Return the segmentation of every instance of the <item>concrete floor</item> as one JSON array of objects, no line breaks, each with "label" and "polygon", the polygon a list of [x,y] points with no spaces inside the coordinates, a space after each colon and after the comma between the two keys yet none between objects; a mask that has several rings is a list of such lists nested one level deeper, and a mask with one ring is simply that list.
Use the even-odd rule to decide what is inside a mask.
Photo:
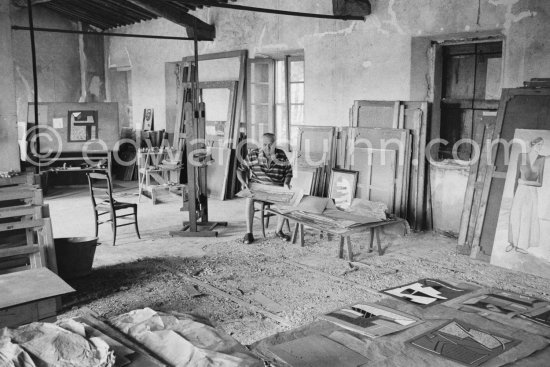
[{"label": "concrete floor", "polygon": [[[138,208],[138,218],[141,240],[137,238],[133,225],[118,228],[116,246],[112,246],[112,232],[109,223],[99,226],[99,242],[94,261],[94,267],[119,264],[134,261],[141,258],[170,256],[195,257],[204,255],[203,247],[210,244],[240,238],[244,235],[245,225],[243,214],[244,199],[225,201],[209,199],[210,221],[228,221],[228,228],[220,227],[218,238],[186,238],[170,237],[169,231],[181,229],[183,221],[188,220],[188,213],[180,211],[183,202],[180,197],[171,194],[166,202],[153,205],[149,198],[142,196]],[[54,238],[94,236],[94,220],[92,206],[87,187],[81,186],[57,187],[49,190],[46,201],[50,206]],[[136,183],[130,182],[115,182],[114,196],[120,201],[138,202]]]},{"label": "concrete floor", "polygon": [[[358,244],[369,242],[369,235],[359,234],[352,237],[355,260],[353,264],[336,257],[337,241],[319,240],[318,234],[310,230],[306,235],[306,247],[301,247],[273,238],[273,227],[268,232],[268,239],[260,239],[259,228],[254,228],[258,241],[252,245],[244,245],[241,241],[245,228],[242,199],[227,201],[210,200],[210,219],[229,222],[228,228],[221,228],[219,238],[189,238],[171,237],[168,231],[180,229],[188,213],[180,211],[181,199],[176,197],[171,201],[153,206],[148,198],[142,198],[138,211],[142,239],[138,240],[132,226],[120,228],[116,247],[111,245],[112,237],[110,225],[100,227],[99,239],[102,244],[97,249],[94,261],[94,271],[90,276],[78,279],[71,283],[77,292],[64,299],[64,310],[60,317],[73,317],[92,311],[107,318],[144,307],[160,310],[202,314],[246,346],[276,333],[294,329],[314,321],[318,315],[357,301],[374,302],[382,298],[376,291],[426,278],[433,278],[454,282],[466,282],[483,287],[491,287],[550,300],[550,283],[546,279],[493,266],[456,253],[456,240],[431,233],[413,233],[406,238],[391,230],[381,236],[385,252],[383,256],[363,250]],[[93,235],[94,227],[91,203],[86,186],[51,189],[46,199],[50,209],[55,237],[77,237]],[[259,313],[223,297],[219,297],[199,288],[206,296],[194,298],[185,287],[186,282],[177,274],[186,274],[263,309],[274,312],[284,318],[290,326],[285,326]],[[133,183],[117,182],[114,193],[121,201],[138,202],[137,189]],[[532,332],[550,339],[550,330],[542,327]],[[258,293],[270,302],[259,302],[255,297]],[[513,320],[506,318],[504,324],[509,325]],[[525,329],[523,324],[515,327]]]}]

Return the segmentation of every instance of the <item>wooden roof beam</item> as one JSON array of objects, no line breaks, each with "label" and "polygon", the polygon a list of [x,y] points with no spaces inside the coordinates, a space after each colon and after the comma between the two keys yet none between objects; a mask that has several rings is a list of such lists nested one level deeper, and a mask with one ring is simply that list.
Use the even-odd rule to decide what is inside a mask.
[{"label": "wooden roof beam", "polygon": [[[13,5],[20,7],[27,7],[28,3],[27,4],[27,0],[12,0]],[[45,3],[50,1],[52,0],[31,0],[31,2],[33,6],[36,5],[43,3]]]},{"label": "wooden roof beam", "polygon": [[[343,20],[349,21],[350,20],[365,20],[364,15],[336,15],[300,12],[290,11],[275,9],[255,7],[237,5],[219,2],[215,0],[178,0],[179,2],[193,4],[199,6],[223,8],[229,9],[273,14],[282,15],[312,18],[326,19]],[[369,4],[369,15],[370,13],[370,2]],[[364,2],[368,0],[360,0]]]},{"label": "wooden roof beam", "polygon": [[189,37],[194,37],[194,29],[196,26],[197,32],[197,40],[213,40],[215,37],[215,27],[182,10],[177,10],[168,3],[157,0],[126,0],[126,1],[142,8],[154,14],[159,17],[162,17],[186,28]]}]

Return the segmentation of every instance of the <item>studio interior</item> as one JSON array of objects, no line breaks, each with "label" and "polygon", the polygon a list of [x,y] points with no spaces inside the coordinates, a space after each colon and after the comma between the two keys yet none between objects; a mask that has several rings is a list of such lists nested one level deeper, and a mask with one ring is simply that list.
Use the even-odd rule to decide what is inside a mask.
[{"label": "studio interior", "polygon": [[0,0],[0,367],[151,367],[164,366],[229,367],[273,367],[550,366],[550,0]]}]

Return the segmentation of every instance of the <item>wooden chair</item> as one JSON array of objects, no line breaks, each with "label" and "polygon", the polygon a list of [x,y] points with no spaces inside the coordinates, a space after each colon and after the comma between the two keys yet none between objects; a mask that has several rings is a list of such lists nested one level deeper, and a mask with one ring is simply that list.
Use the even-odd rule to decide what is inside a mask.
[{"label": "wooden chair", "polygon": [[[260,200],[254,200],[254,212],[259,213],[263,237],[266,238],[265,229],[269,227],[270,218],[276,215],[268,211],[271,207],[272,203]],[[285,217],[284,224],[286,224],[289,232],[291,232],[289,221]],[[259,203],[259,208],[255,206]]]},{"label": "wooden chair", "polygon": [[[113,246],[115,245],[116,239],[116,228],[128,225],[134,224],[137,236],[140,239],[137,217],[137,203],[132,203],[120,202],[114,199],[112,195],[112,185],[109,175],[102,173],[89,173],[88,178],[90,191],[95,217],[95,236],[98,237],[98,228],[100,224],[111,222],[111,225],[113,233]],[[117,219],[119,218],[130,219],[125,217],[134,215],[134,221],[122,224],[117,224]],[[117,216],[117,210],[133,209],[133,213],[129,213]],[[101,216],[109,213],[110,219],[99,221],[100,216]]]}]

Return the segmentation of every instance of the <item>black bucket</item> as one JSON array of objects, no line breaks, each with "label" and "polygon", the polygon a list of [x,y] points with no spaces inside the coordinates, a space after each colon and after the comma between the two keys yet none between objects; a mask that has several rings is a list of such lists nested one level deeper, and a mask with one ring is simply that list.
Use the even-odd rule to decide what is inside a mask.
[{"label": "black bucket", "polygon": [[98,237],[76,237],[72,238],[54,238],[58,271],[59,276],[64,279],[71,279],[85,276],[90,274],[92,270],[93,261],[98,241]]}]

